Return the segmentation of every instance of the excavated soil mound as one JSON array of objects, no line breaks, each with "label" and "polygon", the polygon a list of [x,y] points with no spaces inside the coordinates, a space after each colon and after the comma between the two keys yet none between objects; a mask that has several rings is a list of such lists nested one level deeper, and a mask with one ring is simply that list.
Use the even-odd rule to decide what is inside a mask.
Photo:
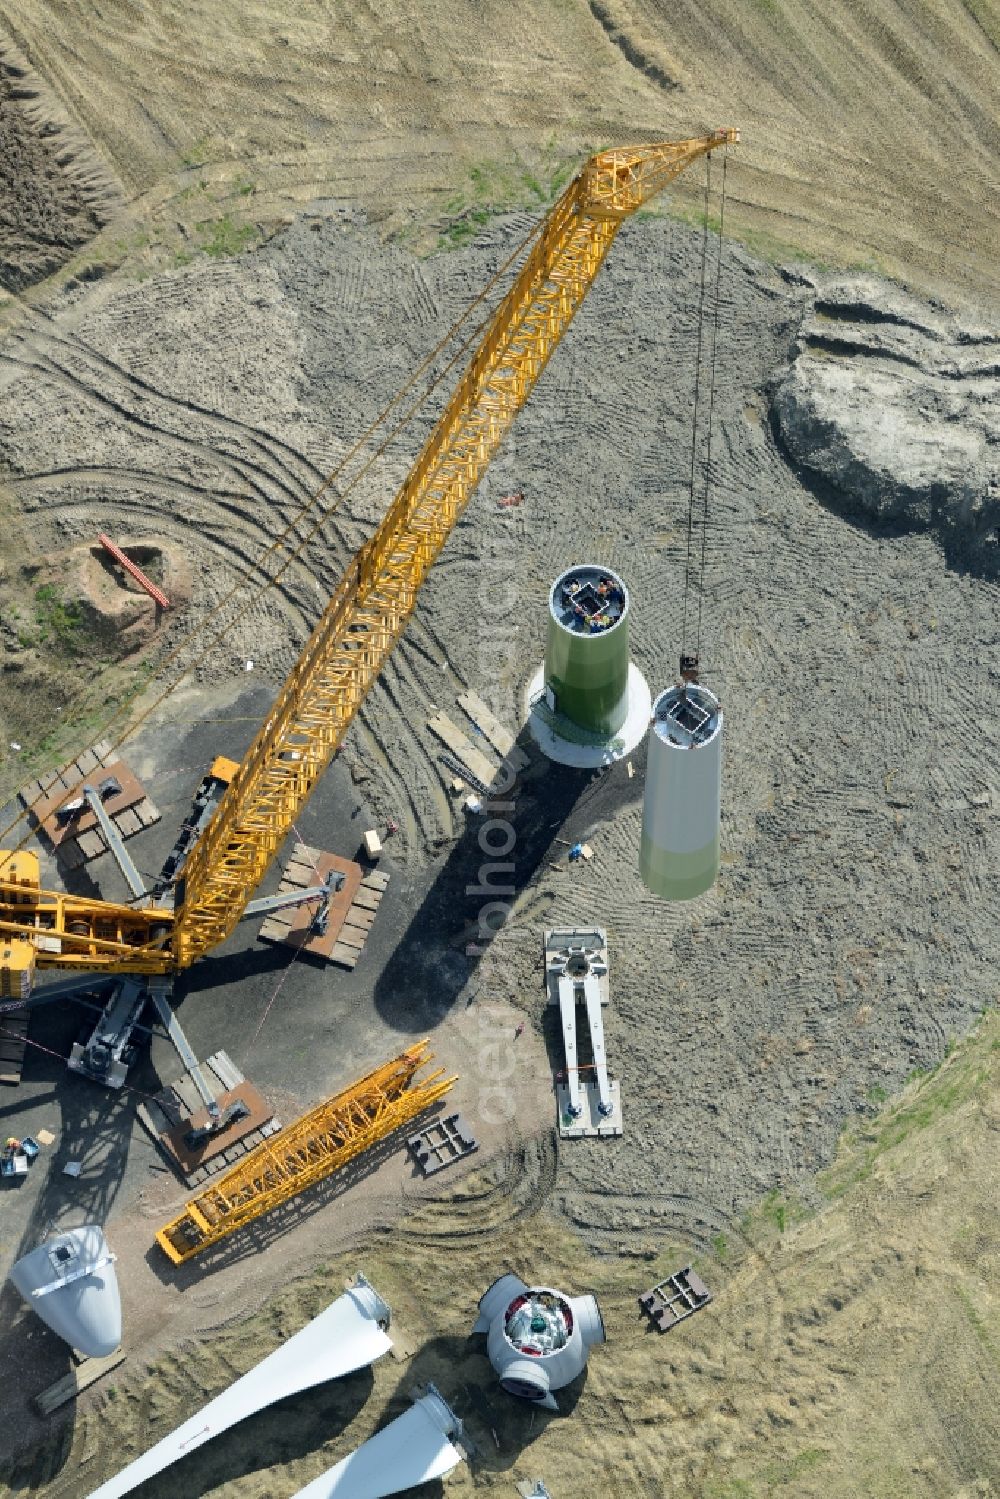
[{"label": "excavated soil mound", "polygon": [[984,542],[994,547],[1000,516],[1000,433],[996,415],[1000,398],[1000,328],[942,312],[872,278],[836,283],[821,290],[799,333],[797,356],[777,391],[772,409],[780,438],[793,463],[823,483],[839,508],[915,528],[935,528],[947,543],[962,548]]},{"label": "excavated soil mound", "polygon": [[105,221],[118,194],[113,181],[83,138],[69,123],[59,104],[17,51],[0,34],[0,286],[15,292],[43,279],[97,232]]},{"label": "excavated soil mound", "polygon": [[[164,611],[130,574],[99,545],[75,549],[66,560],[66,570],[71,580],[70,591],[78,600],[82,618],[88,632],[113,660],[132,655],[149,646],[163,621]],[[164,541],[146,539],[142,542],[119,541],[120,549],[166,594],[173,612],[181,610],[188,602],[191,584],[189,566],[177,548]]]}]

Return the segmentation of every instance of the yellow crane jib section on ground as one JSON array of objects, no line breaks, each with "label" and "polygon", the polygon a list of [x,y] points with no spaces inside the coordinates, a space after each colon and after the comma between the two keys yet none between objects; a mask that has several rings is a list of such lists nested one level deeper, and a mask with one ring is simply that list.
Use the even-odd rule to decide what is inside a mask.
[{"label": "yellow crane jib section on ground", "polygon": [[423,581],[465,507],[491,457],[518,413],[589,289],[624,218],[643,205],[692,162],[717,147],[738,141],[738,131],[726,129],[693,140],[616,149],[598,154],[587,163],[548,214],[522,270],[493,315],[470,364],[378,529],[352,562],[222,800],[214,819],[188,858],[172,941],[177,965],[183,968],[221,942],[231,931],[403,631]]},{"label": "yellow crane jib section on ground", "polygon": [[457,1078],[438,1070],[418,1081],[415,1075],[432,1061],[425,1039],[380,1067],[260,1145],[191,1202],[182,1214],[156,1233],[157,1242],[174,1264],[181,1264],[320,1181],[427,1110],[450,1090]]}]

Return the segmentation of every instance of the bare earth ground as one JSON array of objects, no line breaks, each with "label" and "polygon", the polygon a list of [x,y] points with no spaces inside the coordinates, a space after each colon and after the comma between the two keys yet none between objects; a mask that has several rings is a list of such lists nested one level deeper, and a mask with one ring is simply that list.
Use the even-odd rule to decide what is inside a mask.
[{"label": "bare earth ground", "polygon": [[[211,1299],[219,1284],[213,1275],[185,1297],[198,1299],[208,1336],[187,1335],[140,1377],[82,1402],[75,1421],[12,1471],[13,1490],[77,1499],[194,1411],[329,1302],[360,1267],[388,1299],[414,1355],[287,1401],[200,1449],[197,1455],[136,1491],[144,1499],[211,1494],[216,1499],[284,1499],[404,1409],[411,1386],[430,1377],[450,1394],[478,1451],[475,1464],[413,1495],[513,1495],[515,1479],[542,1477],[553,1495],[591,1492],[612,1499],[670,1495],[733,1499],[761,1496],[987,1499],[996,1491],[1000,1442],[995,1400],[1000,1324],[996,1300],[995,1178],[998,1028],[994,1016],[931,1077],[908,1086],[900,1102],[846,1143],[823,1185],[830,1202],[817,1216],[798,1224],[769,1204],[699,1263],[717,1294],[714,1304],[664,1339],[641,1325],[635,1292],[675,1267],[685,1248],[663,1245],[645,1257],[592,1259],[548,1214],[531,1212],[532,1192],[545,1178],[528,1170],[512,1198],[502,1162],[477,1172],[357,1252],[331,1258],[320,1249],[314,1273],[280,1285],[259,1309],[260,1280],[253,1279],[236,1315]],[[560,1395],[561,1414],[551,1416],[499,1395],[479,1338],[469,1336],[479,1292],[504,1268],[598,1293],[610,1342],[592,1353],[585,1380]]]},{"label": "bare earth ground", "polygon": [[[478,1015],[526,1015],[515,1130],[464,1193],[395,1228],[396,1241],[361,1257],[421,1349],[414,1361],[317,1397],[197,1465],[184,1491],[286,1495],[371,1431],[415,1377],[434,1371],[478,1429],[477,1488],[538,1471],[559,1498],[602,1474],[603,1493],[988,1495],[997,1469],[995,1247],[977,1226],[995,1195],[994,1022],[853,1146],[839,1177],[817,1184],[844,1127],[939,1061],[997,995],[990,963],[998,892],[997,581],[990,553],[850,520],[793,475],[772,434],[769,402],[813,305],[812,287],[727,243],[723,261],[716,461],[701,655],[728,712],[723,876],[709,897],[669,911],[643,891],[635,870],[643,760],[591,780],[532,764],[513,791],[515,911],[481,963],[464,956],[482,904],[476,834],[449,795],[425,719],[471,685],[516,729],[525,685],[543,650],[545,585],[584,552],[621,570],[633,591],[635,657],[655,688],[674,674],[679,639],[699,240],[682,222],[698,189],[694,178],[673,196],[673,217],[632,223],[426,587],[410,630],[357,724],[303,835],[356,836],[352,779],[370,817],[397,817],[398,941],[335,993],[344,1051],[310,1046],[319,992],[310,974],[290,979],[285,1022],[257,1054],[255,1072],[288,1115],[388,1052],[373,1043],[440,1027],[442,1061],[474,1056]],[[132,201],[54,282],[11,302],[1,364],[3,741],[26,745],[1,771],[8,793],[53,747],[38,744],[62,707],[62,743],[80,747],[130,680],[128,664],[93,677],[87,625],[52,599],[62,560],[100,529],[162,539],[191,571],[191,611],[160,635],[172,645],[260,555],[529,228],[529,214],[490,215],[546,199],[586,143],[686,134],[732,118],[748,141],[730,160],[728,224],[759,249],[882,266],[923,287],[987,302],[996,290],[995,7],[944,5],[904,17],[888,8],[671,7],[632,3],[425,11],[402,35],[392,7],[247,12],[238,36],[223,9],[162,6],[140,26],[132,6],[0,6],[0,20],[90,137]],[[227,1287],[249,1285],[238,1311],[401,1209],[398,1161],[353,1191],[357,1223],[315,1212],[249,1259],[168,1285],[142,1259],[175,1196],[133,1138],[124,1121],[77,1099],[56,1063],[35,1061],[20,1106],[43,1109],[48,1086],[69,1120],[111,1142],[115,1173],[94,1167],[129,1275],[132,1364],[157,1353],[155,1377],[96,1394],[6,1476],[13,1488],[82,1496],[120,1462],[116,1447],[148,1417],[170,1426],[259,1354],[263,1327],[292,1330],[327,1297],[309,1281],[243,1326]],[[194,677],[209,699],[169,699],[161,718],[214,717],[187,753],[142,739],[143,775],[183,767],[161,842],[210,754],[247,743],[267,696],[238,697],[248,659],[258,680],[280,681],[338,575],[407,468],[426,417],[293,557],[279,586],[242,596]],[[504,1262],[602,1293],[614,1332],[562,1429],[498,1400],[466,1336],[475,1300]],[[552,1150],[543,1074],[558,1061],[537,964],[543,925],[588,920],[609,926],[612,972],[609,1057],[622,1082],[626,1139]],[[183,1016],[203,1045],[247,1045],[271,983],[244,936],[213,974],[194,975]],[[668,1345],[637,1333],[631,1297],[681,1256],[694,1254],[724,1295]],[[26,1233],[59,1219],[55,1178],[0,1231],[6,1265]],[[7,1380],[26,1367],[19,1312],[0,1348]],[[777,1231],[854,1176],[841,1201],[783,1239]],[[55,1369],[60,1351],[36,1328],[29,1373]],[[555,838],[592,842],[593,863],[569,867]],[[253,257],[227,256],[303,212]],[[223,1321],[227,1338],[175,1344]],[[527,495],[518,512],[494,504],[514,487]],[[36,1434],[24,1418],[4,1444]],[[431,1294],[413,1294],[414,1262]]]},{"label": "bare earth ground", "polygon": [[[123,0],[37,0],[30,6],[2,0],[0,24],[86,132],[132,203],[84,257],[91,267],[128,257],[160,264],[244,225],[266,224],[318,197],[362,205],[390,227],[433,243],[437,229],[494,207],[536,203],[587,149],[628,140],[682,138],[728,122],[742,126],[745,138],[731,186],[730,227],[766,246],[780,241],[834,264],[869,262],[915,283],[985,296],[996,292],[999,134],[995,103],[1000,17],[995,0],[939,0],[918,6],[762,0],[531,0],[513,6],[500,0],[437,0],[406,10],[388,0],[292,2],[265,0],[165,0],[150,11]],[[676,189],[680,206],[696,202],[699,184],[692,178]]]},{"label": "bare earth ground", "polygon": [[40,280],[60,266],[72,252],[92,238],[120,202],[114,182],[80,131],[75,130],[54,94],[33,71],[24,57],[0,34],[0,299],[6,290],[17,291]]},{"label": "bare earth ground", "polygon": [[[914,1067],[931,1067],[996,996],[987,958],[996,904],[997,737],[990,715],[967,737],[953,728],[990,700],[997,587],[990,574],[946,562],[933,535],[877,534],[823,507],[786,466],[767,423],[766,389],[787,360],[810,291],[732,248],[724,256],[716,489],[710,532],[702,657],[729,713],[723,876],[715,891],[690,907],[665,909],[643,892],[636,871],[641,775],[571,776],[536,759],[512,792],[516,902],[510,923],[477,966],[463,956],[481,908],[479,843],[446,791],[425,717],[472,684],[516,726],[525,682],[543,650],[545,584],[582,549],[624,572],[634,595],[634,654],[655,686],[672,672],[680,624],[687,453],[683,392],[693,377],[697,235],[665,219],[631,226],[425,588],[414,623],[351,734],[343,756],[376,816],[403,824],[393,855],[410,889],[396,948],[366,980],[374,1012],[421,1033],[448,1009],[501,1002],[522,1009],[558,1059],[543,1009],[537,946],[543,924],[600,919],[610,930],[614,1004],[607,1028],[612,1065],[621,1078],[627,1133],[622,1143],[567,1146],[537,1196],[601,1250],[669,1244],[710,1256],[739,1235],[742,1214],[769,1191],[820,1202],[813,1174],[831,1159],[843,1124],[899,1089]],[[195,606],[208,607],[342,452],[333,434],[361,429],[525,230],[521,218],[500,223],[469,248],[419,263],[345,220],[306,218],[250,260],[193,268],[135,287],[75,290],[56,317],[27,322],[8,343],[2,440],[30,545],[40,551],[76,545],[99,526],[135,528],[139,515],[191,557]],[[368,480],[333,515],[278,589],[245,603],[197,674],[234,692],[249,660],[274,680],[290,665],[319,599],[385,499]],[[244,744],[262,710],[236,702],[180,760],[187,788],[215,748]],[[555,839],[583,836],[596,848],[591,865],[570,867]],[[213,1005],[203,1035],[234,1041],[240,1024]],[[293,1079],[296,1065],[280,1043],[256,1067]],[[516,486],[527,494],[519,511],[498,510],[495,497]],[[153,1347],[188,1323],[154,1317]],[[546,1125],[546,1106],[519,1115],[519,1127]],[[397,999],[422,996],[408,1023]]]}]

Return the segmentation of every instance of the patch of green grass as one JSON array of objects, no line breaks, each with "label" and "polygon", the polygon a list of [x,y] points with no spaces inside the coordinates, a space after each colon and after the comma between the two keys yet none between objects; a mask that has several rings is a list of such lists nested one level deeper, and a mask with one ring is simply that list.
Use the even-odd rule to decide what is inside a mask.
[{"label": "patch of green grass", "polygon": [[240,254],[257,236],[257,228],[251,224],[240,224],[228,213],[218,219],[202,221],[195,226],[202,237],[198,247],[205,254],[217,258]]},{"label": "patch of green grass", "polygon": [[557,197],[574,174],[576,167],[574,163],[567,161],[552,174],[549,185],[549,189],[553,199]]},{"label": "patch of green grass", "polygon": [[95,672],[91,685],[102,695],[98,703],[63,712],[50,730],[24,750],[21,761],[37,774],[60,765],[79,753],[81,744],[88,744],[102,737],[116,738],[124,721],[123,713],[141,694],[155,673],[155,663],[149,659],[128,668],[127,683],[108,690],[108,679],[99,678]]},{"label": "patch of green grass", "polygon": [[455,248],[467,242],[474,237],[478,229],[489,221],[490,213],[485,209],[471,209],[466,211],[443,231],[439,241],[439,248]]},{"label": "patch of green grass", "polygon": [[721,1232],[714,1236],[711,1242],[716,1255],[720,1262],[725,1264],[729,1256],[729,1246],[725,1235]]},{"label": "patch of green grass", "polygon": [[775,1233],[782,1236],[789,1227],[808,1218],[811,1213],[805,1204],[793,1197],[784,1196],[776,1189],[770,1192],[755,1206],[743,1214],[740,1223],[741,1234],[751,1244],[774,1238]]},{"label": "patch of green grass", "polygon": [[[693,228],[704,229],[706,216],[702,207],[682,202],[672,201],[666,211],[668,216]],[[710,235],[717,235],[721,232],[722,224],[718,215],[709,212],[707,219]],[[638,210],[644,216],[662,216],[655,207]]]},{"label": "patch of green grass", "polygon": [[82,612],[78,602],[63,600],[53,584],[43,584],[35,590],[35,616],[38,628],[37,640],[44,642],[54,638],[65,650],[77,655],[83,648],[80,633],[82,622]]},{"label": "patch of green grass", "polygon": [[868,1091],[867,1098],[874,1104],[880,1104],[885,1102],[888,1097],[887,1091],[881,1084],[874,1084]]},{"label": "patch of green grass", "polygon": [[250,196],[256,192],[257,188],[257,184],[251,179],[241,174],[239,174],[234,181],[233,186],[234,191],[240,196]]},{"label": "patch of green grass", "polygon": [[792,1224],[802,1221],[809,1216],[809,1211],[803,1203],[792,1197],[784,1196],[775,1188],[762,1201],[757,1208],[745,1216],[747,1236],[753,1238],[758,1225],[763,1224],[783,1235]]},{"label": "patch of green grass", "polygon": [[150,232],[146,229],[140,228],[125,236],[116,238],[111,241],[110,247],[112,255],[120,261],[124,259],[132,252],[146,248],[150,243]]},{"label": "patch of green grass", "polygon": [[956,1284],[955,1289],[968,1319],[979,1340],[995,1364],[1000,1368],[1000,1352],[990,1332],[978,1311],[965,1287]]},{"label": "patch of green grass", "polygon": [[568,157],[558,152],[553,138],[541,153],[526,161],[517,156],[508,161],[484,159],[469,166],[466,177],[445,200],[442,211],[450,222],[438,226],[438,249],[449,249],[467,243],[478,226],[486,223],[491,216],[519,209],[535,209],[553,203],[584,159],[583,155]]},{"label": "patch of green grass", "polygon": [[855,1182],[867,1179],[880,1156],[900,1146],[972,1097],[989,1083],[991,1074],[997,1068],[990,1062],[996,1047],[996,1012],[987,1010],[981,1018],[972,1036],[963,1042],[952,1042],[947,1049],[944,1060],[930,1072],[918,1067],[909,1074],[907,1094],[897,1103],[891,1106],[860,1135],[855,1131],[845,1137],[838,1160],[818,1177],[819,1188],[829,1197],[837,1197]]},{"label": "patch of green grass", "polygon": [[775,1190],[768,1194],[762,1205],[762,1211],[774,1224],[780,1233],[784,1234],[787,1221],[787,1205],[781,1198],[780,1194]]},{"label": "patch of green grass", "polygon": [[[744,226],[734,228],[730,219],[725,237],[743,244],[749,252],[761,260],[772,264],[795,263],[805,264],[815,271],[826,274],[837,268],[829,261],[814,253],[759,228]],[[658,217],[664,214],[693,228],[704,229],[706,212],[700,203],[672,199],[664,209],[659,209],[655,204],[639,211],[636,217]],[[846,269],[867,271],[874,274],[889,275],[884,267],[873,259],[851,261]],[[722,226],[719,215],[711,211],[708,215],[708,227],[711,235],[719,235]]]},{"label": "patch of green grass", "polygon": [[803,1450],[790,1459],[776,1460],[766,1465],[760,1475],[763,1481],[771,1488],[786,1485],[808,1473],[827,1460],[829,1454],[822,1449],[815,1448]]},{"label": "patch of green grass", "polygon": [[180,158],[182,165],[188,168],[203,165],[208,159],[209,154],[207,137],[203,137],[192,145],[186,152],[182,153]]}]

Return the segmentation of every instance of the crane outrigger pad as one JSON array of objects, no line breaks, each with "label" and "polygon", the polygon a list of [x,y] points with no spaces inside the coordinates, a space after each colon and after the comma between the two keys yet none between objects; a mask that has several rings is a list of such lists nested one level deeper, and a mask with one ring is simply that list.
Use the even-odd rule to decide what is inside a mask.
[{"label": "crane outrigger pad", "polygon": [[334,873],[344,875],[340,889],[328,899],[324,931],[312,930],[316,906],[314,902],[277,911],[267,917],[259,930],[260,940],[280,943],[347,968],[354,967],[362,951],[389,878],[387,873],[377,870],[366,873],[361,865],[324,851],[299,844],[285,865],[277,893],[314,888]]},{"label": "crane outrigger pad", "polygon": [[184,1077],[162,1089],[153,1099],[139,1103],[136,1114],[166,1158],[191,1187],[197,1185],[253,1149],[282,1126],[252,1083],[248,1082],[225,1052],[219,1051],[201,1064],[205,1075],[213,1085],[218,1082],[217,1102],[222,1118],[237,1100],[247,1107],[247,1114],[214,1133],[199,1145],[188,1145],[186,1137],[193,1129],[204,1128],[209,1122],[208,1112],[189,1079]]},{"label": "crane outrigger pad", "polygon": [[113,751],[106,740],[81,753],[75,762],[60,773],[49,772],[21,789],[18,796],[28,812],[29,824],[42,834],[64,865],[74,869],[107,851],[107,843],[95,815],[85,801],[82,789],[86,783],[101,789],[107,783],[107,791],[100,791],[104,808],[122,838],[127,839],[160,821],[160,813],[126,762],[109,758]]},{"label": "crane outrigger pad", "polygon": [[26,1006],[9,1009],[0,1009],[0,1085],[17,1086],[20,1082],[27,1042],[29,1012]]}]

